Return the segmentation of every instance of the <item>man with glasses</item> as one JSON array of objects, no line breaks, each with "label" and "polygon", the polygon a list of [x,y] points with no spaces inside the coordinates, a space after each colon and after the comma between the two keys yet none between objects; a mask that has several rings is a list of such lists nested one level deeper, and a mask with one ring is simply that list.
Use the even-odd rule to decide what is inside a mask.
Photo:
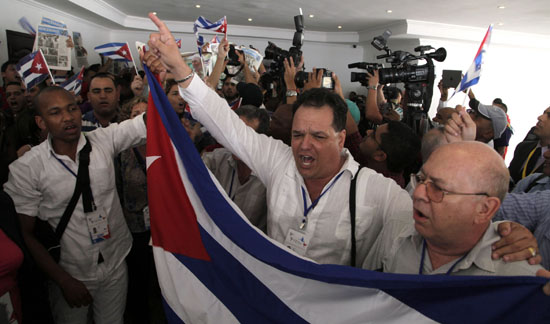
[{"label": "man with glasses", "polygon": [[491,221],[508,190],[508,172],[501,157],[487,145],[475,142],[459,142],[442,146],[434,152],[423,166],[420,173],[411,177],[415,188],[413,196],[413,211],[412,220],[392,219],[385,225],[382,233],[368,257],[375,264],[364,264],[364,268],[381,269],[385,272],[419,274],[474,275],[534,275],[543,267],[531,265],[527,261],[507,262],[491,259],[492,244],[500,239],[495,225]]}]

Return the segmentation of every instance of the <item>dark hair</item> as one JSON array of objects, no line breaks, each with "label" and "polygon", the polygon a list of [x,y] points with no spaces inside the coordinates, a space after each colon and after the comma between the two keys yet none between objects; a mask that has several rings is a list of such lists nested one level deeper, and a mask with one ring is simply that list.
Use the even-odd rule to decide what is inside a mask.
[{"label": "dark hair", "polygon": [[411,128],[403,123],[396,121],[390,121],[387,123],[388,127],[388,131],[380,135],[381,139],[380,147],[386,154],[386,164],[389,171],[394,172],[402,172],[405,168],[416,160],[421,147],[421,143],[419,139]]},{"label": "dark hair", "polygon": [[5,62],[4,62],[1,67],[1,71],[2,73],[6,72],[7,69],[9,65],[17,65],[18,62],[14,60],[9,60]]},{"label": "dark hair", "polygon": [[41,89],[38,94],[34,97],[33,102],[36,112],[38,115],[42,115],[40,104],[41,97],[44,95],[56,92],[60,92],[69,97],[76,103],[76,100],[73,94],[61,87],[55,86],[49,86],[51,87],[46,87]]},{"label": "dark hair", "polygon": [[269,127],[270,119],[268,114],[266,110],[257,107],[252,105],[243,105],[236,109],[235,113],[239,116],[245,117],[246,119],[253,120],[257,119],[259,122],[256,132],[260,134],[267,134]]},{"label": "dark hair", "polygon": [[387,100],[396,100],[400,94],[401,95],[402,95],[402,91],[398,88],[393,86],[388,86],[383,88],[384,95],[386,99]]},{"label": "dark hair", "polygon": [[97,78],[107,78],[112,80],[115,87],[118,85],[116,79],[114,75],[108,72],[98,72],[100,73],[96,73],[90,80],[90,86],[93,80]]},{"label": "dark hair", "polygon": [[178,85],[178,83],[174,80],[176,79],[167,79],[165,82],[164,91],[167,96],[170,91],[170,90],[174,85]]},{"label": "dark hair", "polygon": [[21,83],[22,82],[9,82],[5,85],[5,89],[6,88],[11,85],[15,85],[21,87],[21,88],[23,87]]},{"label": "dark hair", "polygon": [[344,100],[338,95],[325,88],[315,88],[308,90],[299,96],[293,106],[293,116],[301,106],[308,107],[320,108],[326,105],[332,109],[333,113],[333,121],[332,125],[335,131],[339,132],[345,129],[348,107]]}]

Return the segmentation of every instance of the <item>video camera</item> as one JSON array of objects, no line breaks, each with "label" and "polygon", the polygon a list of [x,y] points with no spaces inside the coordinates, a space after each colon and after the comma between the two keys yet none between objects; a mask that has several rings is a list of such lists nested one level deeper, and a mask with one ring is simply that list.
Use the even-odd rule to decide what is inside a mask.
[{"label": "video camera", "polygon": [[[376,49],[385,51],[386,53],[375,57],[378,59],[385,59],[386,63],[390,63],[392,67],[384,68],[380,63],[373,63],[361,62],[349,64],[347,68],[358,68],[369,71],[372,74],[374,70],[378,70],[380,84],[395,83],[404,83],[406,91],[407,114],[404,121],[410,125],[418,133],[422,133],[425,131],[419,129],[419,120],[425,120],[431,104],[435,76],[433,60],[440,62],[444,61],[446,57],[446,51],[443,47],[433,51],[435,49],[430,46],[418,46],[413,50],[420,53],[417,55],[404,51],[393,51],[387,47],[387,40],[391,35],[391,31],[387,30],[382,35],[374,37],[371,43]],[[368,77],[367,73],[351,72],[351,81],[366,84]],[[426,63],[422,65],[418,65],[417,60],[424,60]]]}]

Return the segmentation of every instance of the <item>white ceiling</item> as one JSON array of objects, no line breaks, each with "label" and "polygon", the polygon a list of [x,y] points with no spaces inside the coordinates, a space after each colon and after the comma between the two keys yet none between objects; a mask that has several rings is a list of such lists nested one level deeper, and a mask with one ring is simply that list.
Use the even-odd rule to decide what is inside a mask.
[{"label": "white ceiling", "polygon": [[[127,18],[143,18],[151,11],[157,12],[158,16],[165,20],[184,22],[193,22],[200,14],[212,22],[226,15],[230,31],[231,25],[271,27],[294,30],[293,16],[299,13],[299,7],[303,10],[306,30],[326,32],[359,32],[405,20],[413,20],[483,28],[493,23],[496,28],[508,31],[536,34],[550,35],[550,0],[458,0],[453,1],[395,0],[377,1],[365,0],[251,0],[83,0],[36,0],[36,1],[110,28],[120,29],[136,27],[126,23]],[[315,18],[308,18],[311,13]],[[339,24],[343,29],[336,29]],[[502,5],[506,9],[498,9]],[[195,8],[198,3],[201,7]]]}]

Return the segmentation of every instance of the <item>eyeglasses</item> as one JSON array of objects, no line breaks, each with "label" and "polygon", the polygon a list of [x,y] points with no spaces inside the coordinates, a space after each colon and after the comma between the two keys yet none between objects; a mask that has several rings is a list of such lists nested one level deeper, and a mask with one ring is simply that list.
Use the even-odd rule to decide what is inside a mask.
[{"label": "eyeglasses", "polygon": [[445,195],[459,195],[480,196],[485,196],[489,197],[489,193],[465,193],[453,192],[444,190],[438,186],[431,180],[427,180],[425,176],[420,174],[411,174],[411,184],[414,190],[419,184],[424,184],[426,187],[426,192],[429,199],[433,202],[438,203],[442,201]]}]

